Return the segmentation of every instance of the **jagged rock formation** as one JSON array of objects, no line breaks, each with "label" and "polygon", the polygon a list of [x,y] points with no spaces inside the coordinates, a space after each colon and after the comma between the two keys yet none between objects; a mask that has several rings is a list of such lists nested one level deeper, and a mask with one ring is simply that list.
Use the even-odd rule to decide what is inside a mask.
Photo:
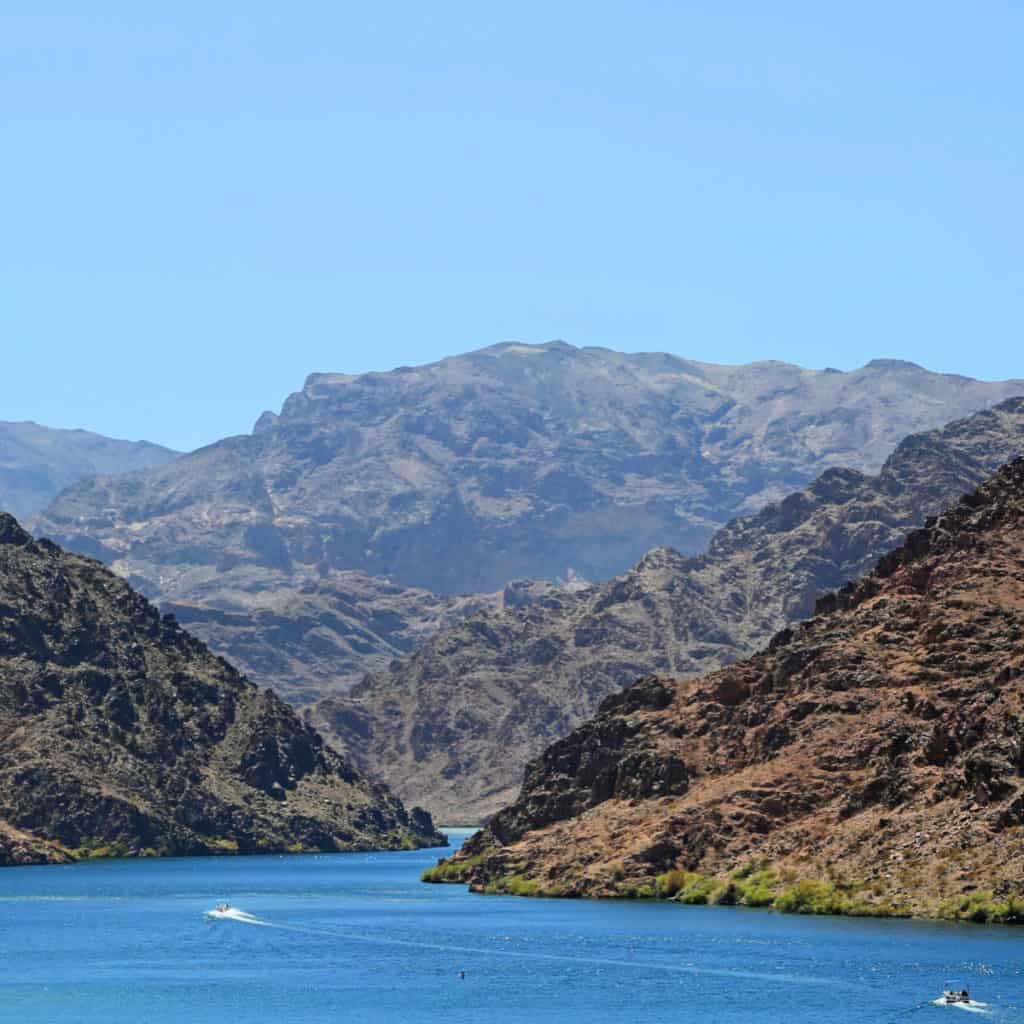
[{"label": "jagged rock formation", "polygon": [[671,885],[700,896],[698,878],[720,879],[719,898],[748,895],[751,866],[762,866],[756,887],[776,892],[775,906],[845,912],[963,913],[976,918],[1024,920],[1024,826],[1024,459],[1017,459],[882,560],[873,573],[822,599],[815,618],[779,633],[762,653],[698,680],[675,682],[649,677],[604,701],[596,717],[530,763],[518,801],[500,812],[438,876],[467,878],[479,889],[584,895],[653,894]]},{"label": "jagged rock formation", "polygon": [[0,509],[24,521],[44,509],[63,489],[90,475],[99,474],[109,475],[165,465],[179,454],[174,451],[145,441],[133,442],[113,439],[83,430],[64,430],[49,428],[30,422],[0,422]]},{"label": "jagged rock formation", "polygon": [[906,438],[874,478],[853,470],[831,469],[806,489],[753,516],[738,519],[717,534],[705,556],[688,559],[669,549],[652,550],[630,572],[582,593],[550,592],[525,607],[470,619],[438,634],[416,651],[363,681],[348,698],[328,698],[313,708],[310,719],[361,767],[391,784],[404,799],[424,804],[447,821],[478,820],[514,799],[526,761],[593,715],[601,699],[645,674],[696,675],[753,653],[780,627],[811,614],[816,596],[860,575],[913,528],[975,486],[1007,460],[1024,451],[1024,399],[1015,399],[932,433]]},{"label": "jagged rock formation", "polygon": [[8,515],[0,514],[0,864],[66,860],[84,856],[391,848],[442,843],[425,811],[408,812],[383,786],[367,781],[271,692],[258,689],[99,563],[64,551],[48,541],[35,541]]}]

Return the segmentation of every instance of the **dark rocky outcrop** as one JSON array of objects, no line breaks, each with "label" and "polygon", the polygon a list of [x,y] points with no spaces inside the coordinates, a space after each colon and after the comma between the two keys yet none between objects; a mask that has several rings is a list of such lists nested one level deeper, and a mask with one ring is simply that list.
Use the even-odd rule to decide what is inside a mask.
[{"label": "dark rocky outcrop", "polygon": [[[310,718],[363,768],[389,782],[404,799],[423,803],[447,820],[478,820],[514,799],[526,762],[594,714],[601,700],[645,674],[696,675],[752,654],[788,623],[810,616],[817,596],[859,576],[909,532],[1024,450],[1024,399],[1013,399],[940,430],[904,439],[876,477],[847,469],[830,469],[807,488],[753,515],[735,520],[716,534],[706,555],[691,559],[665,548],[651,551],[629,572],[583,592],[550,591],[522,607],[470,619],[441,632],[410,655],[367,677],[348,697],[326,699],[314,708]],[[745,693],[727,679],[718,700],[726,707],[742,703]]]},{"label": "dark rocky outcrop", "polygon": [[645,680],[603,702],[597,715],[530,763],[519,799],[499,813],[436,878],[466,878],[480,890],[577,895],[649,895],[686,886],[696,902],[704,900],[700,879],[718,880],[717,898],[765,903],[754,889],[783,892],[776,907],[855,913],[919,913],[1014,921],[1024,919],[1024,571],[1024,464],[1024,457],[1011,462],[976,491],[914,533],[866,576],[823,601],[817,617],[785,631],[758,655],[694,681]]},{"label": "dark rocky outcrop", "polygon": [[424,812],[408,812],[383,786],[367,781],[271,692],[257,688],[98,562],[67,553],[49,541],[36,541],[9,516],[0,513],[0,864],[66,860],[92,856],[393,848],[437,844],[443,841]]}]

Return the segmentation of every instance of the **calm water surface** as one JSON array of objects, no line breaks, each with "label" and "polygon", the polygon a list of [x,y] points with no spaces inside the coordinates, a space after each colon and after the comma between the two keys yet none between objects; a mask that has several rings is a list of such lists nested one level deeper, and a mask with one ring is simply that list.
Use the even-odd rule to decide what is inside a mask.
[{"label": "calm water surface", "polygon": [[[422,885],[417,879],[440,851],[389,854],[128,861],[0,871],[0,1021],[91,1024],[368,1022],[585,1022],[591,1024],[658,1022],[951,1022],[973,1013],[979,1020],[1024,1022],[1024,931],[970,926],[801,918],[748,910],[624,902],[553,901],[471,896],[463,887]],[[962,979],[985,1008],[938,1007],[929,1003],[950,978]],[[224,898],[261,922],[207,921],[204,912]]]}]

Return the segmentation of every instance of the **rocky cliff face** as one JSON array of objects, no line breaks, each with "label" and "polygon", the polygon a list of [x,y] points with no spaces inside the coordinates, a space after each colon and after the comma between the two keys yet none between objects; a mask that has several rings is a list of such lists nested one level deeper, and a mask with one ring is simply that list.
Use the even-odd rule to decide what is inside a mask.
[{"label": "rocky cliff face", "polygon": [[27,422],[0,422],[0,509],[24,520],[41,511],[65,488],[88,476],[96,474],[115,474],[161,466],[175,458],[178,453],[151,443],[116,440],[82,430],[58,430]]},{"label": "rocky cliff face", "polygon": [[1024,459],[1017,459],[882,560],[873,573],[821,600],[815,618],[779,633],[764,652],[699,680],[676,682],[649,677],[604,701],[597,716],[530,763],[519,799],[497,815],[440,876],[469,878],[478,889],[593,895],[675,893],[699,902],[707,898],[856,913],[939,913],[1011,921],[1024,916],[1024,806]]},{"label": "rocky cliff face", "polygon": [[408,812],[384,787],[368,781],[332,750],[277,697],[254,686],[100,564],[30,537],[10,516],[0,514],[0,864],[67,860],[86,856],[392,848],[442,842],[425,812]]},{"label": "rocky cliff face", "polygon": [[667,548],[651,551],[629,572],[584,592],[548,591],[512,610],[472,618],[442,632],[412,653],[363,681],[348,698],[326,699],[313,709],[310,719],[360,766],[389,782],[404,799],[422,803],[447,820],[479,820],[514,799],[526,761],[595,713],[601,699],[646,674],[696,675],[751,654],[785,624],[811,614],[816,596],[860,575],[905,535],[1024,449],[1024,399],[1015,399],[934,432],[905,439],[875,477],[852,470],[828,470],[814,484],[753,516],[738,519],[716,534],[705,557],[687,558]]},{"label": "rocky cliff face", "polygon": [[[38,521],[37,532],[108,563],[144,594],[171,609],[217,651],[297,704],[346,689],[470,611],[496,606],[506,582],[517,579],[606,578],[625,569],[655,544],[697,552],[726,520],[804,485],[831,464],[875,472],[900,438],[1024,391],[1022,382],[982,383],[883,359],[851,373],[807,370],[777,362],[730,367],[554,343],[541,346],[502,344],[432,365],[357,376],[317,374],[275,414],[263,415],[251,436],[228,438],[153,471],[86,481],[66,491]],[[471,602],[432,594],[492,594]]]}]

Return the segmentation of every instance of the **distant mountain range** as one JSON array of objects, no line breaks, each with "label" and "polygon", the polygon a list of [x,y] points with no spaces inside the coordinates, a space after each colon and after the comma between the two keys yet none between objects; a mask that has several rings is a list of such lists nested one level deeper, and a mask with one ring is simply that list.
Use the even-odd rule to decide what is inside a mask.
[{"label": "distant mountain range", "polygon": [[436,630],[475,610],[499,607],[506,583],[531,577],[551,581],[602,580],[622,571],[656,545],[697,553],[726,521],[804,486],[831,465],[875,473],[900,439],[1024,392],[1024,382],[987,383],[927,371],[912,364],[880,359],[850,373],[808,370],[778,362],[722,367],[658,354],[631,355],[555,342],[544,345],[501,344],[426,366],[359,375],[317,374],[275,414],[263,414],[252,434],[226,439],[157,468],[113,477],[92,477],[69,488],[36,520],[35,529],[72,549],[101,558],[265,685],[273,685],[297,703],[349,689],[367,671],[381,671]]},{"label": "distant mountain range", "polygon": [[409,655],[370,675],[347,697],[326,698],[311,711],[311,720],[361,767],[392,785],[405,801],[422,803],[447,821],[479,821],[513,799],[528,760],[593,715],[602,699],[650,672],[678,676],[701,674],[753,653],[784,625],[812,614],[816,597],[862,574],[908,533],[1024,450],[1024,398],[1017,398],[936,431],[912,436],[901,443],[876,477],[845,469],[829,469],[808,488],[720,530],[705,555],[688,558],[666,548],[653,549],[630,571],[581,593],[546,592],[500,613],[476,615],[439,633]]},{"label": "distant mountain range", "polygon": [[10,515],[0,514],[0,865],[63,861],[108,856],[271,852],[413,847],[443,843],[425,812],[408,811],[383,787],[364,778],[299,720],[293,709],[270,692],[259,690],[100,564],[30,537]]},{"label": "distant mountain range", "polygon": [[668,544],[686,553],[702,550],[715,530],[736,515],[778,500],[835,464],[874,473],[903,436],[934,427],[1024,391],[1023,382],[987,383],[927,371],[912,364],[879,359],[852,373],[810,370],[775,362],[723,367],[661,355],[632,355],[556,342],[545,345],[504,344],[421,367],[358,375],[316,374],[274,414],[262,415],[252,435],[225,439],[156,469],[119,477],[87,480],[65,492],[40,522],[50,534],[87,546],[106,560],[151,568],[152,576],[184,564],[356,570],[437,593],[492,592],[516,578],[555,578],[571,567],[585,579],[603,580],[625,569],[652,547]]},{"label": "distant mountain range", "polygon": [[[668,897],[687,903],[731,903],[808,913],[919,915],[1021,924],[1024,917],[1024,458],[1019,458],[884,557],[872,573],[822,600],[814,619],[779,633],[760,654],[697,680],[647,678],[604,701],[596,717],[553,745],[528,766],[521,794],[430,879],[469,881],[478,891],[523,894]],[[853,507],[864,511],[862,484]]]},{"label": "distant mountain range", "polygon": [[135,442],[116,440],[83,430],[58,430],[27,422],[0,422],[0,511],[5,511],[22,520],[27,520],[47,506],[60,491],[87,476],[98,474],[116,474],[164,465],[177,456],[177,452],[145,441]]}]

